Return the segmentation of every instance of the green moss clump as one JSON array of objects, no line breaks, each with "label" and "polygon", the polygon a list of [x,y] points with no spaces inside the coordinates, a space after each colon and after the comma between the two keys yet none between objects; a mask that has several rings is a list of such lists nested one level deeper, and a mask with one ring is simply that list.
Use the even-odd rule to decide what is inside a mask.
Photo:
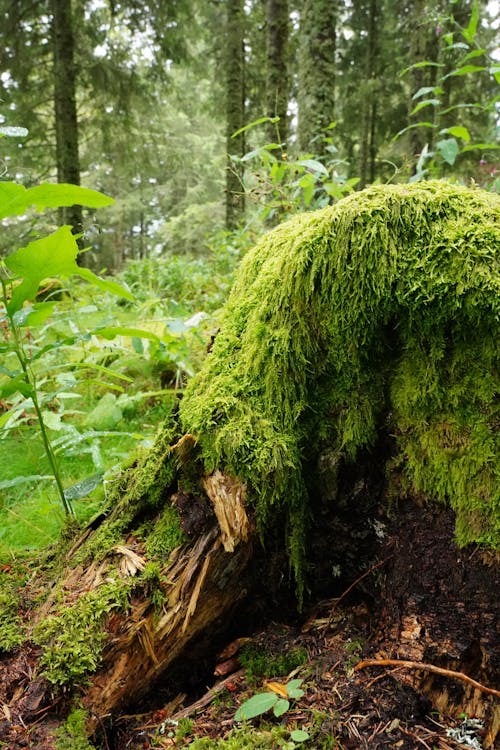
[{"label": "green moss clump", "polygon": [[25,639],[22,628],[22,623],[18,614],[19,604],[19,597],[8,587],[0,589],[0,652],[8,652],[13,650],[22,644]]},{"label": "green moss clump", "polygon": [[499,421],[500,199],[495,195],[438,181],[409,185],[372,187],[319,212],[298,216],[271,232],[245,257],[222,317],[221,330],[201,372],[192,380],[180,405],[181,427],[197,437],[207,472],[220,467],[247,483],[262,535],[277,511],[287,514],[290,556],[299,580],[304,566],[308,505],[303,466],[326,445],[352,461],[360,449],[373,444],[382,425],[396,435],[407,477],[414,487],[453,507],[457,515],[457,538],[460,545],[473,541],[498,547],[500,543]]},{"label": "green moss clump", "polygon": [[146,539],[146,551],[148,558],[152,557],[165,561],[172,550],[184,542],[187,538],[181,527],[179,513],[173,506],[166,505],[159,519],[156,520],[152,530]]},{"label": "green moss clump", "polygon": [[81,708],[74,708],[68,716],[64,724],[53,733],[56,739],[56,750],[95,750],[94,746],[89,742],[86,729],[87,715],[86,711]]},{"label": "green moss clump", "polygon": [[251,727],[240,727],[232,730],[225,739],[215,740],[208,738],[199,738],[188,744],[189,750],[276,750],[281,747],[286,747],[288,743],[286,739],[289,734],[285,727],[271,727],[265,731],[260,731],[256,730]]},{"label": "green moss clump", "polygon": [[307,661],[308,656],[306,649],[298,647],[293,648],[286,652],[275,652],[271,649],[253,644],[249,644],[243,648],[238,658],[241,664],[246,669],[246,678],[251,684],[264,677],[270,678],[271,677],[276,678],[285,676],[298,667],[304,665]]},{"label": "green moss clump", "polygon": [[125,611],[129,605],[129,599],[132,583],[128,581],[119,580],[106,583],[80,596],[72,606],[65,607],[59,614],[50,616],[37,624],[33,636],[34,642],[41,646],[43,651],[40,662],[44,675],[51,684],[61,686],[81,683],[87,675],[95,671],[99,667],[102,651],[107,637],[104,627],[106,617],[114,610]]}]

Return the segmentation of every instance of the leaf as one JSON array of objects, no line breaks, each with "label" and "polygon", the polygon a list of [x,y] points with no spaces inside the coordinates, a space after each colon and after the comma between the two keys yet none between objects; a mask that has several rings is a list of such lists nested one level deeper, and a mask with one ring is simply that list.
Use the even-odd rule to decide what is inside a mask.
[{"label": "leaf", "polygon": [[87,477],[72,485],[64,490],[64,495],[67,500],[71,501],[83,498],[90,494],[99,484],[101,484],[104,472],[101,471]]},{"label": "leaf", "polygon": [[455,137],[460,138],[468,143],[471,139],[470,133],[467,128],[462,126],[453,126],[442,131],[442,133],[447,133]]},{"label": "leaf", "polygon": [[433,61],[420,61],[406,68],[400,73],[400,77],[404,76],[407,73],[411,70],[426,67],[444,67],[444,63],[437,63]]},{"label": "leaf", "polygon": [[34,394],[33,387],[25,380],[23,376],[18,376],[20,377],[13,378],[9,381],[5,382],[0,388],[0,398],[4,399],[17,392],[19,392],[26,398],[31,398]]},{"label": "leaf", "polygon": [[68,184],[59,184],[43,183],[28,189],[21,185],[11,182],[0,182],[0,219],[10,216],[24,213],[29,206],[34,206],[39,210],[46,208],[55,208],[77,204],[93,208],[108,206],[114,203],[113,199],[98,192],[90,189]]},{"label": "leaf", "polygon": [[420,122],[412,124],[399,131],[392,139],[393,142],[398,139],[402,135],[408,131],[415,128],[422,127],[428,127],[433,128],[435,127],[432,122],[424,121],[420,121]]},{"label": "leaf", "polygon": [[428,106],[437,106],[441,103],[439,99],[430,99],[419,102],[414,109],[410,112],[410,116],[414,115],[415,114],[422,109]]},{"label": "leaf", "polygon": [[436,145],[436,149],[440,152],[443,158],[448,164],[453,165],[460,150],[457,141],[453,138],[440,140]]},{"label": "leaf", "polygon": [[254,695],[240,706],[235,715],[235,721],[242,721],[250,719],[265,713],[271,709],[279,699],[273,692],[265,692]]},{"label": "leaf", "polygon": [[264,687],[280,696],[282,698],[288,698],[287,685],[276,682],[264,681]]},{"label": "leaf", "polygon": [[269,122],[273,124],[279,122],[280,118],[276,116],[272,117],[264,116],[248,124],[234,132],[231,136],[231,138],[235,138],[242,133],[261,124]]},{"label": "leaf", "polygon": [[481,143],[477,144],[469,145],[463,147],[462,151],[465,152],[476,150],[496,150],[500,149],[500,145],[495,143]]},{"label": "leaf", "polygon": [[467,28],[462,30],[462,35],[466,40],[467,42],[472,43],[476,34],[478,24],[479,20],[479,13],[478,0],[474,0],[472,8],[471,16]]},{"label": "leaf", "polygon": [[491,66],[489,70],[490,74],[494,77],[496,81],[500,84],[500,66]]},{"label": "leaf", "polygon": [[328,177],[329,173],[325,166],[320,162],[314,159],[302,159],[295,162],[297,165],[306,167],[307,169],[317,173],[322,174]]},{"label": "leaf", "polygon": [[148,339],[160,344],[160,338],[155,334],[149,331],[137,328],[122,326],[108,326],[94,329],[93,333],[96,335],[101,336],[109,340],[116,338],[116,336],[126,336],[132,338]]},{"label": "leaf", "polygon": [[436,94],[436,95],[444,93],[444,91],[441,87],[431,86],[421,87],[412,97],[412,101],[422,96],[430,94]]},{"label": "leaf", "polygon": [[305,731],[300,729],[296,729],[291,732],[290,737],[294,742],[303,742],[309,739],[309,734]]},{"label": "leaf", "polygon": [[463,62],[479,57],[485,54],[486,50],[484,49],[474,49],[465,56],[462,61]]},{"label": "leaf", "polygon": [[444,76],[444,78],[462,76],[472,73],[486,70],[486,66],[480,66],[469,64],[461,67]]},{"label": "leaf", "polygon": [[5,480],[0,482],[0,490],[8,489],[26,483],[43,481],[48,480],[54,481],[54,475],[29,475],[27,476],[19,476],[13,479],[9,480]]},{"label": "leaf", "polygon": [[278,718],[288,711],[290,707],[289,701],[283,698],[279,698],[274,705],[273,710],[273,714]]},{"label": "leaf", "polygon": [[135,298],[132,293],[122,285],[117,282],[107,279],[98,276],[88,269],[77,266],[77,271],[73,272],[95,286],[96,286],[104,291],[128,300],[133,302]]},{"label": "leaf", "polygon": [[14,314],[13,318],[16,325],[20,327],[25,326],[29,326],[31,327],[43,324],[52,314],[56,303],[48,302],[42,302],[40,303],[36,303],[30,307],[19,310]]},{"label": "leaf", "polygon": [[22,283],[14,288],[8,308],[12,314],[21,308],[25,301],[34,299],[42,280],[50,276],[58,277],[62,275],[68,276],[79,271],[76,261],[79,248],[69,226],[62,226],[55,232],[48,236],[32,242],[26,246],[17,250],[5,259],[5,264],[16,277],[22,279]]}]

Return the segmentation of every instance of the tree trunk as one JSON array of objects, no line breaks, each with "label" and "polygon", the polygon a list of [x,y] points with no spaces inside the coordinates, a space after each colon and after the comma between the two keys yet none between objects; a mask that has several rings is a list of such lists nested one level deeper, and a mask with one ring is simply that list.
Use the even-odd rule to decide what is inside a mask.
[{"label": "tree trunk", "polygon": [[236,229],[244,213],[245,199],[243,181],[243,167],[238,161],[245,153],[245,134],[233,135],[245,125],[245,67],[244,34],[245,17],[243,0],[235,0],[227,4],[226,32],[224,40],[225,46],[226,106],[226,140],[227,160],[226,183],[226,226],[228,230]]},{"label": "tree trunk", "polygon": [[334,119],[335,100],[337,28],[339,5],[335,0],[305,0],[301,14],[300,26],[299,73],[298,108],[299,112],[298,135],[299,146],[302,152],[309,152],[322,156],[325,152],[325,137],[327,129]]},{"label": "tree trunk", "polygon": [[266,0],[267,44],[267,80],[266,85],[267,117],[280,117],[277,124],[270,123],[268,129],[268,142],[275,142],[277,133],[279,134],[278,142],[284,144],[285,149],[288,136],[288,116],[289,88],[288,55],[289,19],[288,0]]},{"label": "tree trunk", "polygon": [[[76,101],[76,69],[74,57],[74,39],[71,0],[51,0],[53,56],[54,100],[57,176],[59,183],[80,184],[80,168],[78,142],[78,125]],[[74,233],[81,233],[82,227],[82,206],[71,206],[60,209],[60,223],[72,225]]]}]

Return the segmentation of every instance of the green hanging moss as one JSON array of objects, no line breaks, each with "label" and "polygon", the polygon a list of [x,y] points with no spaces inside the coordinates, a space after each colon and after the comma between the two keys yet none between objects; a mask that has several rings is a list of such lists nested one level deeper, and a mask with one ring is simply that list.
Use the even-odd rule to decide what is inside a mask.
[{"label": "green hanging moss", "polygon": [[441,182],[414,185],[372,187],[321,211],[298,216],[266,235],[243,262],[225,310],[219,334],[201,372],[191,382],[180,409],[182,428],[197,436],[207,471],[220,467],[247,482],[262,532],[276,510],[285,509],[289,519],[290,554],[296,571],[301,569],[307,502],[302,462],[327,444],[352,460],[363,446],[372,445],[382,422],[389,420],[399,442],[404,470],[415,488],[452,505],[457,515],[457,536],[460,544],[476,541],[493,546],[500,545],[499,417],[500,203],[498,196]]}]

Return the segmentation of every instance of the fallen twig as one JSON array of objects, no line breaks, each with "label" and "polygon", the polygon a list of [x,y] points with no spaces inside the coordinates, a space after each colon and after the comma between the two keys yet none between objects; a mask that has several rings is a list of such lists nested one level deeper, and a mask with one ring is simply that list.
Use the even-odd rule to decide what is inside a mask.
[{"label": "fallen twig", "polygon": [[330,611],[328,622],[330,625],[333,615],[333,614],[339,604],[352,590],[355,586],[359,583],[367,576],[375,570],[383,565],[390,559],[394,556],[390,554],[390,556],[372,566],[354,581],[335,601]]},{"label": "fallen twig", "polygon": [[464,673],[446,669],[429,664],[403,660],[391,659],[369,659],[359,662],[354,668],[354,672],[368,667],[375,666],[393,666],[426,671],[446,677],[464,682],[471,685],[482,692],[500,697],[500,691],[483,685],[470,677]]},{"label": "fallen twig", "polygon": [[245,673],[245,669],[241,669],[222,680],[218,681],[204,696],[194,703],[176,713],[171,717],[171,721],[175,721],[189,716],[199,709],[206,707],[213,699],[221,691],[231,682],[240,678]]}]

